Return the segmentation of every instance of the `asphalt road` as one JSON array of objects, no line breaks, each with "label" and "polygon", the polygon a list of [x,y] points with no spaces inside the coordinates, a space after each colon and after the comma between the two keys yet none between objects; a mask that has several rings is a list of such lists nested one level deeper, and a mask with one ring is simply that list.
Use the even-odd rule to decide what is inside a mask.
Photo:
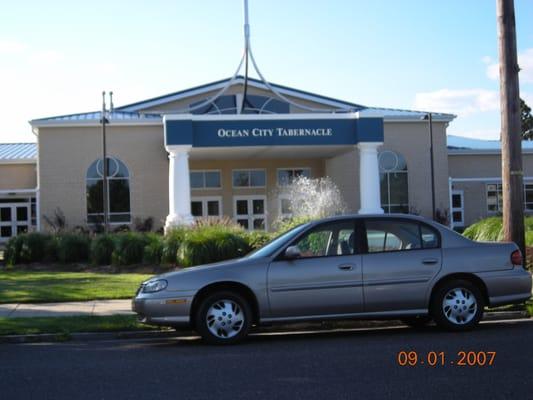
[{"label": "asphalt road", "polygon": [[[477,330],[467,333],[445,333],[431,327],[419,332],[405,327],[308,334],[256,335],[239,346],[215,347],[206,345],[197,339],[169,339],[135,340],[77,343],[0,345],[0,399],[263,399],[416,399],[479,399],[533,398],[533,320],[500,323],[484,323]],[[493,366],[458,366],[460,351],[496,351]],[[412,367],[398,365],[397,356],[399,351],[416,351],[422,364]],[[429,351],[444,352],[446,365],[430,367],[426,356]]]}]

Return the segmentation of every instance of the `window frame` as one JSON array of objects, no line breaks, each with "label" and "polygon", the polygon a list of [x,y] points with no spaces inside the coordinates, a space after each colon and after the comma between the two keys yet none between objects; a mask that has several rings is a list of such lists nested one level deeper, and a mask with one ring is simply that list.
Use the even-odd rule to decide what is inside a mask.
[{"label": "window frame", "polygon": [[[307,260],[321,258],[348,257],[353,256],[359,256],[363,254],[362,239],[362,233],[364,233],[364,228],[360,218],[351,218],[347,219],[340,219],[322,222],[311,227],[298,235],[281,249],[274,258],[273,261],[290,261]],[[353,253],[348,255],[341,255],[337,254],[333,255],[317,256],[308,257],[292,259],[287,259],[284,255],[287,248],[293,246],[306,235],[326,225],[333,224],[339,224],[344,222],[351,223],[354,228],[355,240]]]},{"label": "window frame", "polygon": [[[248,229],[242,228],[248,231],[268,231],[267,214],[268,216],[267,207],[267,196],[259,194],[257,195],[234,195],[232,200],[233,202],[233,219],[238,225],[238,220],[243,219],[248,219]],[[264,214],[254,214],[249,212],[253,210],[253,200],[262,200],[264,205]],[[243,214],[237,214],[237,200],[247,200],[248,213],[246,216]],[[253,229],[253,219],[264,219],[264,229]]]},{"label": "window frame", "polygon": [[[222,206],[222,196],[191,196],[190,202],[202,202],[202,216],[192,216],[196,219],[205,218],[218,218],[222,217],[223,213]],[[208,212],[207,211],[207,203],[211,201],[217,201],[219,208],[219,215],[204,215],[204,211]],[[192,213],[192,203],[191,205],[191,215]]]},{"label": "window frame", "polygon": [[[378,165],[380,177],[380,193],[381,191],[381,177],[383,176],[385,180],[386,188],[386,203],[380,203],[385,213],[390,214],[393,207],[406,207],[405,213],[408,213],[410,209],[409,182],[409,169],[407,161],[404,156],[400,153],[396,151],[390,150],[382,150],[378,155]],[[407,203],[391,203],[391,187],[390,178],[391,174],[405,174],[406,178],[407,186]],[[383,169],[381,165],[381,156],[386,153],[390,153],[394,154],[397,159],[401,158],[405,164],[405,169]],[[381,192],[380,197],[381,199]]]},{"label": "window frame", "polygon": [[[112,159],[120,161],[126,169],[127,173],[127,177],[116,177],[112,176],[106,178],[107,186],[107,202],[108,206],[107,215],[108,219],[107,224],[113,226],[127,225],[132,224],[133,219],[132,216],[132,182],[130,169],[124,161],[118,157],[110,155],[106,155],[108,159]],[[111,212],[110,193],[109,185],[111,180],[126,180],[128,183],[129,212]],[[104,214],[103,209],[101,213],[88,213],[88,183],[102,181],[103,185],[103,176],[98,178],[87,178],[87,173],[94,163],[102,159],[98,158],[91,162],[85,170],[85,176],[84,180],[85,188],[85,210],[86,222],[88,226],[92,226],[102,224],[104,223],[103,218]],[[125,215],[129,213],[129,219],[126,221],[110,221],[110,216],[115,215]],[[100,216],[103,220],[100,222],[93,222],[89,221],[89,216],[96,217]],[[96,169],[98,172],[98,168],[96,165]]]},{"label": "window frame", "polygon": [[[266,189],[267,187],[267,181],[268,177],[267,174],[267,170],[264,168],[235,168],[237,169],[232,169],[231,174],[232,189]],[[251,172],[253,171],[261,171],[264,173],[265,177],[265,184],[262,186],[251,186]],[[243,171],[248,172],[248,181],[249,185],[247,186],[235,186],[234,181],[234,173],[237,172],[241,172]]]},{"label": "window frame", "polygon": [[280,168],[276,168],[276,184],[279,188],[283,188],[287,186],[288,185],[281,185],[279,179],[279,172],[282,171],[291,171],[293,172],[297,170],[307,170],[309,173],[309,178],[312,178],[312,168],[310,167],[282,167]]},{"label": "window frame", "polygon": [[[451,213],[450,217],[452,221],[453,226],[456,227],[464,227],[464,218],[465,214],[464,201],[464,190],[460,189],[453,189],[451,193]],[[454,207],[453,204],[453,196],[458,196],[460,197],[461,205],[460,207]],[[455,221],[453,220],[453,216],[454,212],[459,212],[461,215],[461,220],[459,221]]]},{"label": "window frame", "polygon": [[[191,169],[189,172],[189,178],[191,182],[190,175],[190,174],[195,173],[202,173],[203,177],[203,187],[197,187],[199,188],[194,187],[193,188],[191,184],[190,190],[197,190],[201,191],[212,190],[222,190],[223,188],[222,173],[220,169]],[[206,184],[206,173],[208,173],[209,172],[217,172],[219,175],[219,181],[220,185],[217,187],[207,187]]]},{"label": "window frame", "polygon": [[[366,255],[379,254],[396,253],[403,252],[410,253],[414,251],[429,250],[441,249],[442,244],[442,240],[440,232],[434,227],[422,221],[408,219],[408,218],[395,217],[391,218],[387,217],[377,217],[375,218],[363,218],[363,234],[361,240],[363,243],[363,252],[362,254]],[[410,223],[418,225],[418,229],[420,240],[421,246],[420,248],[406,249],[383,251],[369,252],[368,248],[367,225],[367,221],[381,221]],[[427,248],[423,247],[422,230],[422,225],[435,233],[437,240],[437,244],[435,247]]]}]

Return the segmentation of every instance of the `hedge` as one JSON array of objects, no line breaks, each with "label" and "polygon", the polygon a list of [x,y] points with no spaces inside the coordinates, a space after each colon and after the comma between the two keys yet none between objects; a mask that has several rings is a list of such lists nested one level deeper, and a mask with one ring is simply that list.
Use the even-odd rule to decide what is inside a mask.
[{"label": "hedge", "polygon": [[5,260],[8,265],[39,262],[79,263],[90,262],[94,265],[107,265],[111,264],[122,266],[137,264],[157,265],[161,264],[178,265],[185,267],[214,262],[240,257],[262,246],[283,231],[304,221],[287,221],[276,234],[261,231],[247,232],[230,220],[207,220],[201,221],[190,227],[179,227],[170,231],[165,235],[154,233],[128,232],[91,235],[71,232],[51,234],[47,233],[27,233],[11,238],[6,245]]}]

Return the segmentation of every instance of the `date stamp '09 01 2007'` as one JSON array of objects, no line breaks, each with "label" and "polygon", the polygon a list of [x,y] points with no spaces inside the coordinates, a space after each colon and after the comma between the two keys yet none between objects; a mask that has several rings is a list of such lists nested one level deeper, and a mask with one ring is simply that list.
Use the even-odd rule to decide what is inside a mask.
[{"label": "date stamp '09 01 2007'", "polygon": [[442,351],[430,351],[426,353],[421,353],[414,351],[401,351],[397,353],[396,361],[398,365],[403,367],[426,366],[432,367],[447,366],[472,367],[479,367],[494,366],[496,355],[496,351],[458,351],[452,355]]}]

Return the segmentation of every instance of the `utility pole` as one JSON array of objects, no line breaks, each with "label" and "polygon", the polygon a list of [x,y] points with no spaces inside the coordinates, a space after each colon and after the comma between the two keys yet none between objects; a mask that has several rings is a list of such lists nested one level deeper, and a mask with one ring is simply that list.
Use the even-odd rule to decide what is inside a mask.
[{"label": "utility pole", "polygon": [[102,93],[102,116],[101,120],[102,128],[102,145],[103,173],[103,182],[102,180],[103,188],[102,192],[103,200],[103,221],[104,233],[108,233],[108,184],[107,186],[108,178],[107,149],[106,148],[106,126],[107,120],[106,115],[105,90]]},{"label": "utility pole", "polygon": [[516,41],[514,0],[497,0],[497,17],[499,52],[500,93],[501,115],[502,178],[503,210],[503,226],[504,240],[516,242],[525,258],[524,213],[524,199],[521,142],[521,130],[519,84]]}]

